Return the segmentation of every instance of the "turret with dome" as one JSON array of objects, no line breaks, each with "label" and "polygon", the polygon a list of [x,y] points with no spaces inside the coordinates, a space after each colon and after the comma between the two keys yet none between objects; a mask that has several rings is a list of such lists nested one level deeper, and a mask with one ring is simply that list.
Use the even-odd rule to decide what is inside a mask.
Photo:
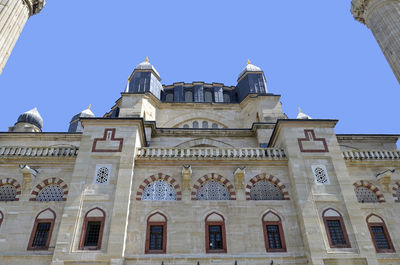
[{"label": "turret with dome", "polygon": [[18,117],[17,121],[14,126],[9,128],[10,133],[11,132],[41,132],[42,130],[43,124],[43,120],[41,116],[36,107],[24,113],[23,113]]}]

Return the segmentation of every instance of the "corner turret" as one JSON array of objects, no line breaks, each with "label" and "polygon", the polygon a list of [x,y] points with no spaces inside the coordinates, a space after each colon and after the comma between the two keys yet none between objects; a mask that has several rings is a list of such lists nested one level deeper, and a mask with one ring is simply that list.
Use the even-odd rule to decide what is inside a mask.
[{"label": "corner turret", "polygon": [[267,89],[266,80],[262,69],[250,63],[249,59],[246,66],[239,75],[237,82],[236,90],[238,97],[238,101],[240,102],[249,94],[263,94],[267,93]]},{"label": "corner turret", "polygon": [[88,105],[90,106],[86,109],[75,115],[71,120],[68,132],[82,132],[83,130],[83,128],[80,121],[80,118],[87,117],[95,117],[94,113],[90,110],[91,105]]},{"label": "corner turret", "polygon": [[24,113],[23,113],[19,116],[17,121],[14,126],[9,128],[10,133],[11,132],[42,132],[43,122],[43,120],[36,107]]}]

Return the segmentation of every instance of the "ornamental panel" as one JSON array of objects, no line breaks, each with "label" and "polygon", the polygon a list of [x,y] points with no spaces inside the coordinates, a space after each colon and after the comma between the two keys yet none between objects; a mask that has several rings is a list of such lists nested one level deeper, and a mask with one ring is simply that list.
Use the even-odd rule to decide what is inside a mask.
[{"label": "ornamental panel", "polygon": [[94,183],[97,184],[108,184],[110,180],[112,165],[98,164],[96,167],[94,178]]},{"label": "ornamental panel", "polygon": [[14,201],[16,196],[16,194],[17,192],[15,187],[9,184],[5,185],[0,186],[0,201]]},{"label": "ornamental panel", "polygon": [[377,195],[367,187],[357,187],[355,190],[356,196],[358,200],[358,202],[363,203],[379,202]]},{"label": "ornamental panel", "polygon": [[41,190],[36,198],[36,201],[62,201],[63,199],[63,192],[60,186],[55,184],[52,184],[47,186]]},{"label": "ornamental panel", "polygon": [[169,183],[163,180],[157,180],[147,185],[142,194],[142,196],[141,200],[146,201],[166,201],[177,200],[177,195],[175,190],[173,186]]},{"label": "ornamental panel", "polygon": [[208,180],[200,186],[201,187],[197,190],[196,197],[197,200],[230,200],[230,194],[226,185],[218,181],[214,180]]},{"label": "ornamental panel", "polygon": [[313,165],[312,168],[313,173],[315,182],[317,184],[323,185],[327,185],[330,184],[328,173],[325,166],[323,165]]},{"label": "ornamental panel", "polygon": [[279,187],[275,184],[270,181],[265,180],[261,180],[253,184],[253,185],[250,191],[250,196],[251,200],[283,200],[284,198],[283,194]]}]

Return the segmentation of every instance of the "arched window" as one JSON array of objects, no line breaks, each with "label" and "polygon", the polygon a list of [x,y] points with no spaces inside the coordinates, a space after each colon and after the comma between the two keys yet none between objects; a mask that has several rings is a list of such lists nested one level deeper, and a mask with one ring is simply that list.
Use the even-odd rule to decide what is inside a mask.
[{"label": "arched window", "polygon": [[389,233],[385,224],[385,223],[382,218],[374,214],[372,214],[367,217],[367,223],[376,252],[380,253],[383,252],[395,252]]},{"label": "arched window", "polygon": [[398,189],[397,192],[397,200],[399,203],[400,199],[400,189]]},{"label": "arched window", "polygon": [[199,200],[230,200],[230,193],[227,188],[226,185],[219,181],[215,180],[208,180],[201,185],[197,191],[196,195],[196,199]]},{"label": "arched window", "polygon": [[158,254],[166,253],[167,233],[167,218],[162,214],[157,212],[149,216],[147,220],[147,226],[145,252],[146,254],[151,253],[160,253]]},{"label": "arched window", "polygon": [[231,99],[230,101],[230,95],[228,93],[224,93],[223,96],[223,102],[228,103],[230,103]]},{"label": "arched window", "polygon": [[344,223],[343,219],[340,213],[335,210],[331,209],[328,209],[323,212],[323,218],[327,235],[329,242],[331,248],[351,248],[347,233]]},{"label": "arched window", "polygon": [[250,196],[251,200],[284,200],[284,196],[282,192],[278,186],[274,183],[270,181],[266,180],[261,180],[253,184],[253,185],[250,191]]},{"label": "arched window", "polygon": [[205,220],[206,238],[205,237],[206,249],[206,253],[227,253],[226,237],[224,217],[219,214],[214,212],[208,215]]},{"label": "arched window", "polygon": [[82,231],[80,240],[79,249],[84,250],[96,250],[101,249],[102,238],[103,234],[105,219],[105,212],[101,209],[97,207],[87,212],[84,219]]},{"label": "arched window", "polygon": [[266,251],[269,252],[286,252],[286,245],[282,225],[281,218],[276,214],[269,210],[262,218],[263,227],[265,243]]},{"label": "arched window", "polygon": [[171,92],[170,92],[166,94],[166,102],[173,102],[174,98],[174,94]]},{"label": "arched window", "polygon": [[188,124],[184,124],[183,127],[184,128],[189,128],[189,125]]},{"label": "arched window", "polygon": [[218,128],[218,124],[214,123],[212,125],[213,130],[214,129]]},{"label": "arched window", "polygon": [[208,90],[204,92],[204,101],[207,102],[211,102],[213,101],[212,92]]},{"label": "arched window", "polygon": [[16,188],[14,186],[10,184],[0,185],[0,201],[14,201],[16,196],[17,192]]},{"label": "arched window", "polygon": [[202,128],[208,128],[208,122],[207,121],[203,121],[202,124]]},{"label": "arched window", "polygon": [[36,201],[62,201],[63,199],[63,191],[61,187],[59,185],[55,184],[51,184],[46,186],[41,190],[36,198]]},{"label": "arched window", "polygon": [[196,121],[194,121],[193,124],[193,128],[199,128],[199,123]]},{"label": "arched window", "polygon": [[193,102],[193,92],[190,90],[186,90],[185,93],[185,102]]},{"label": "arched window", "polygon": [[0,227],[1,227],[4,217],[3,213],[0,211]]},{"label": "arched window", "polygon": [[49,208],[44,210],[37,215],[34,224],[28,245],[28,250],[48,250],[49,246],[56,216],[55,212]]},{"label": "arched window", "polygon": [[379,202],[379,200],[377,196],[373,191],[366,187],[360,186],[355,189],[356,196],[358,200],[358,202],[363,203],[370,203]]},{"label": "arched window", "polygon": [[146,200],[155,201],[160,201],[177,200],[177,196],[176,192],[174,188],[171,184],[166,181],[162,180],[157,180],[147,185],[142,194],[142,196],[141,200],[146,201]]}]

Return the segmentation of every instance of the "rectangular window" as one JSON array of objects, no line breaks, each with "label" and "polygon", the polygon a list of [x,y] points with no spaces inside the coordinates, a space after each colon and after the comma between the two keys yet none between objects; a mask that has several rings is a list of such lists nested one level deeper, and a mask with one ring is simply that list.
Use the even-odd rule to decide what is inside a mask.
[{"label": "rectangular window", "polygon": [[222,229],[221,225],[210,225],[208,226],[209,232],[209,249],[212,250],[222,250],[224,249],[223,244],[223,240]]},{"label": "rectangular window", "polygon": [[40,223],[40,221],[37,225],[35,234],[34,238],[32,242],[32,248],[46,248],[46,245],[50,229],[51,225],[51,223],[50,222],[46,222]]},{"label": "rectangular window", "polygon": [[102,222],[100,221],[88,221],[87,224],[86,228],[86,232],[84,242],[84,247],[97,247],[98,245],[100,233],[101,225]]},{"label": "rectangular window", "polygon": [[277,225],[267,225],[266,228],[268,241],[269,249],[282,249],[282,245],[280,235],[279,226]]},{"label": "rectangular window", "polygon": [[383,226],[371,226],[371,230],[373,234],[376,244],[377,248],[380,250],[386,250],[391,249],[389,242],[384,230]]},{"label": "rectangular window", "polygon": [[161,225],[151,225],[150,228],[150,235],[149,246],[149,250],[163,250],[163,228],[165,228]]},{"label": "rectangular window", "polygon": [[340,220],[327,220],[328,229],[329,231],[332,244],[333,245],[345,245],[347,244],[343,233],[341,224]]}]

